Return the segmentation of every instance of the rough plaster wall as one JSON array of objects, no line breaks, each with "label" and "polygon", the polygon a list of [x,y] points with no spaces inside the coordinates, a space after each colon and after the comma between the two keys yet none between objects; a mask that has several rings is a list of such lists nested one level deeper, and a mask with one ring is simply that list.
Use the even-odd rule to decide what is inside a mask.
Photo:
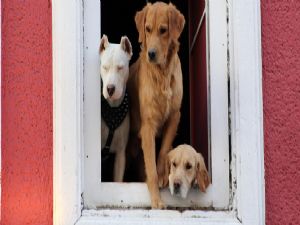
[{"label": "rough plaster wall", "polygon": [[22,224],[39,225],[52,225],[52,196],[52,147],[52,57],[51,34],[51,2],[46,0],[32,0],[28,1],[12,0],[2,0],[2,126],[2,225],[18,225]]},{"label": "rough plaster wall", "polygon": [[293,225],[300,224],[300,0],[262,0],[262,36],[263,58],[263,88],[264,110],[265,172],[266,192],[266,222],[270,225]]},{"label": "rough plaster wall", "polygon": [[[52,224],[52,81],[51,48],[51,4],[45,0],[20,1],[16,0],[2,0],[2,130],[2,224],[40,224]],[[267,224],[276,224],[280,225],[299,224],[300,192],[300,110],[300,60],[300,0],[262,0],[262,34],[263,56],[263,83],[264,105],[266,198],[266,218]]]}]

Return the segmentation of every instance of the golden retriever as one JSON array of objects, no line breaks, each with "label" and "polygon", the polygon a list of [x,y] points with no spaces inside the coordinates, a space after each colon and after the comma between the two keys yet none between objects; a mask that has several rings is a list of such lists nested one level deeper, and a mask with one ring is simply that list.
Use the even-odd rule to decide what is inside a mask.
[{"label": "golden retriever", "polygon": [[[153,4],[149,3],[140,11],[136,13],[135,20],[141,45],[141,50],[139,58],[130,68],[130,74],[128,86],[131,99],[131,135],[137,135],[141,140],[141,146],[143,150],[147,183],[151,198],[151,204],[152,208],[164,208],[165,206],[160,197],[159,188],[168,184],[164,180],[164,164],[167,153],[171,150],[173,140],[176,134],[178,125],[180,118],[180,110],[183,92],[181,64],[177,53],[179,48],[179,44],[178,39],[184,27],[185,21],[184,16],[178,11],[174,5],[161,2],[157,2]],[[157,167],[156,166],[155,137],[162,133],[162,143],[158,158]]]},{"label": "golden retriever", "polygon": [[198,154],[192,146],[184,144],[185,145],[180,145],[173,150],[168,153],[167,160],[165,166],[165,175],[169,182],[169,188],[172,195],[180,195],[183,199],[187,197],[188,192],[195,182],[197,183],[201,191],[204,192],[210,183],[210,180],[208,174],[203,157],[199,152]]}]

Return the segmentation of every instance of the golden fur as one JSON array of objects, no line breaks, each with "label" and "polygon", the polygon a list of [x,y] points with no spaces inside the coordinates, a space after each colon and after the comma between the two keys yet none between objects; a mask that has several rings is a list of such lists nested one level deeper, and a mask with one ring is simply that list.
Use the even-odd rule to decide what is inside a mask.
[{"label": "golden fur", "polygon": [[[176,134],[177,128],[180,118],[180,110],[183,92],[182,81],[182,74],[180,60],[177,53],[179,46],[178,39],[183,29],[185,21],[183,15],[176,9],[174,5],[158,2],[154,4],[147,4],[141,11],[137,12],[135,19],[136,25],[139,32],[139,42],[141,42],[141,50],[139,59],[131,66],[128,86],[131,98],[131,135],[137,135],[141,140],[141,146],[143,150],[148,187],[151,197],[151,202],[152,208],[163,208],[165,206],[160,197],[159,188],[167,184],[164,180],[164,164],[167,153],[171,150],[173,141]],[[155,137],[162,132],[162,143],[156,168],[155,151]],[[155,49],[156,53],[155,60],[150,60],[148,55],[149,49]]]},{"label": "golden fur", "polygon": [[[173,150],[169,152],[166,160],[165,167],[165,178],[169,183],[169,187],[172,194],[180,194],[181,198],[186,198],[189,190],[195,182],[197,183],[201,191],[204,192],[210,183],[210,180],[208,174],[203,157],[199,152],[198,154],[192,146],[184,144],[178,146]],[[175,187],[177,183],[177,191]]]}]

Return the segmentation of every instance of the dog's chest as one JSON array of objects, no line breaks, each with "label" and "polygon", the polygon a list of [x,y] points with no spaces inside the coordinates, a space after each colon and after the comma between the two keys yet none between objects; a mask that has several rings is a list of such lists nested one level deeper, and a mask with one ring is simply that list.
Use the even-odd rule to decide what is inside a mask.
[{"label": "dog's chest", "polygon": [[[111,153],[114,153],[121,150],[125,149],[128,140],[129,130],[129,115],[127,114],[125,118],[121,124],[114,132],[113,138],[111,143],[110,150]],[[102,117],[101,120],[101,149],[103,148],[107,140],[109,132],[109,128],[108,127],[104,121]]]},{"label": "dog's chest", "polygon": [[172,104],[173,91],[170,84],[170,81],[165,81],[165,83],[163,86],[161,82],[161,84],[160,88],[154,88],[155,92],[154,90],[153,103],[155,104],[155,108],[159,114],[159,118],[161,118],[161,121],[162,123],[166,121],[169,116],[171,110]]},{"label": "dog's chest", "polygon": [[171,109],[171,102],[172,96],[173,92],[172,94],[172,90],[173,89],[169,88],[168,89],[163,91],[162,94],[163,98],[162,96],[161,101],[164,102],[163,105],[163,107],[161,107],[162,113],[161,111],[162,115],[163,121],[167,121],[166,120],[169,116]]}]

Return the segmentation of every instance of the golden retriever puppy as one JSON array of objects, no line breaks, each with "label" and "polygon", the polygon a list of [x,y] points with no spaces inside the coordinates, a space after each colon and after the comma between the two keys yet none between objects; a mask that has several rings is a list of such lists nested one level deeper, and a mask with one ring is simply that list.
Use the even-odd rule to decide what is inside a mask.
[{"label": "golden retriever puppy", "polygon": [[169,188],[172,195],[178,195],[183,198],[186,198],[189,191],[193,184],[197,183],[201,191],[204,192],[210,183],[210,181],[204,160],[201,154],[196,152],[192,146],[184,144],[186,145],[180,145],[173,150],[168,153],[167,161],[165,165],[166,169],[166,178],[169,182]]},{"label": "golden retriever puppy", "polygon": [[[130,68],[129,86],[129,92],[131,99],[131,137],[138,136],[141,140],[141,145],[144,156],[147,183],[151,198],[151,202],[152,208],[164,208],[165,206],[160,197],[159,186],[163,186],[164,166],[165,158],[167,154],[172,148],[172,143],[177,131],[177,127],[180,119],[180,110],[183,92],[181,64],[177,53],[179,48],[178,39],[183,29],[185,22],[184,16],[178,11],[174,5],[161,2],[157,2],[153,4],[148,3],[142,10],[136,13],[135,20],[141,45],[141,50],[139,58]],[[162,143],[156,168],[155,137],[162,133]]]}]

